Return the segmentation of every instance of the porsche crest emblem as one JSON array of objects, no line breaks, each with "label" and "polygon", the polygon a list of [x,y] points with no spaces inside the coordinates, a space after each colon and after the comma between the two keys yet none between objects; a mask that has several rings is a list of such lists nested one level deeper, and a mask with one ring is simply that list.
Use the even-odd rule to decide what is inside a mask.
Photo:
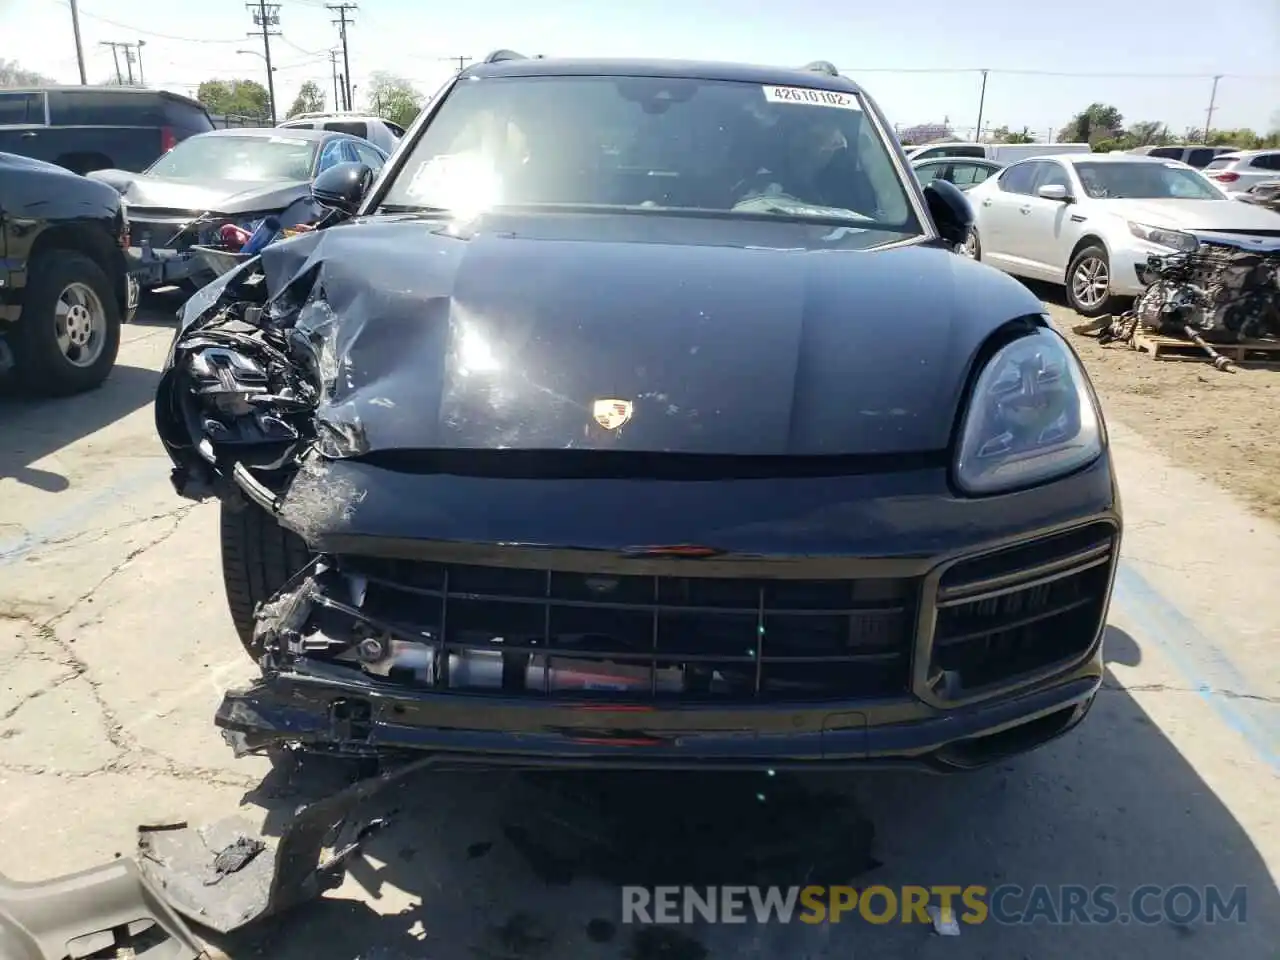
[{"label": "porsche crest emblem", "polygon": [[629,421],[632,417],[634,409],[634,402],[610,398],[595,400],[593,407],[593,414],[595,421],[608,430],[616,430]]}]

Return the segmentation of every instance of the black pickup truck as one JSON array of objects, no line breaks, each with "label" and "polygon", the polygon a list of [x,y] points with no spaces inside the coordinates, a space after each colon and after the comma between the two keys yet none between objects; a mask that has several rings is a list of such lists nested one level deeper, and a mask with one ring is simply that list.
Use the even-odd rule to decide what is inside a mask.
[{"label": "black pickup truck", "polygon": [[53,87],[0,90],[0,151],[52,162],[80,174],[107,167],[139,173],[177,143],[193,135],[215,129],[202,103],[168,92],[142,88],[86,87]]},{"label": "black pickup truck", "polygon": [[67,395],[98,387],[110,373],[118,353],[122,323],[131,320],[137,307],[139,291],[128,264],[129,228],[126,212],[115,189],[42,161],[0,152],[0,373],[11,367],[19,383],[32,392],[48,395]]}]

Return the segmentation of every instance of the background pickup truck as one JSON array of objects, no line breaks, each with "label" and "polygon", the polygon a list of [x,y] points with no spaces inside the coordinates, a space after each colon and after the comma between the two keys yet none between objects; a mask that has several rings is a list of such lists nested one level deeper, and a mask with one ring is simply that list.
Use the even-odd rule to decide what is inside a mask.
[{"label": "background pickup truck", "polygon": [[109,186],[69,172],[59,166],[0,152],[0,373],[11,366],[19,382],[33,392],[56,396],[76,393],[99,386],[111,372],[118,351],[122,323],[131,320],[138,304],[138,283],[128,273],[129,226],[118,193]]},{"label": "background pickup truck", "polygon": [[199,102],[172,93],[141,88],[75,86],[0,90],[0,151],[51,162],[80,174],[109,167],[139,173],[181,140],[215,128],[207,112]]}]

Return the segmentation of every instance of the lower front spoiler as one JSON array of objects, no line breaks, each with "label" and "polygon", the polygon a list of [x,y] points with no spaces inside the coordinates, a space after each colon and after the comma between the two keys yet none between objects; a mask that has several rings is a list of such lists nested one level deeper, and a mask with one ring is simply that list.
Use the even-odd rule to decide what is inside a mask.
[{"label": "lower front spoiler", "polygon": [[[1054,685],[906,722],[868,722],[879,707],[863,704],[707,710],[521,700],[418,692],[302,674],[278,674],[225,696],[214,720],[238,754],[257,752],[274,745],[295,744],[358,756],[398,755],[414,751],[447,758],[453,763],[535,768],[794,770],[914,766],[938,773],[977,768],[1037,748],[1070,730],[1086,716],[1101,682],[1101,666],[1094,658]],[[790,730],[778,732],[778,717],[790,714]],[[715,724],[698,729],[700,718],[712,716]]]}]

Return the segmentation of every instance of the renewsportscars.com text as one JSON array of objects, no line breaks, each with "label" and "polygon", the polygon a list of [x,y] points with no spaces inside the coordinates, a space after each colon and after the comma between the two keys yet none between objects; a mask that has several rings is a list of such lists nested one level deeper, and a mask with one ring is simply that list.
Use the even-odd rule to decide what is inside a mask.
[{"label": "renewsportscars.com text", "polygon": [[953,886],[852,887],[811,885],[787,887],[726,886],[718,887],[622,887],[622,923],[640,924],[743,923],[800,923],[815,924],[859,921],[874,924],[932,924],[928,907],[937,907],[943,919],[971,925],[986,923],[1072,925],[1138,924],[1243,923],[1247,921],[1247,891],[1243,886],[1233,888],[1143,885],[1125,893],[1115,886],[1049,885]]}]

